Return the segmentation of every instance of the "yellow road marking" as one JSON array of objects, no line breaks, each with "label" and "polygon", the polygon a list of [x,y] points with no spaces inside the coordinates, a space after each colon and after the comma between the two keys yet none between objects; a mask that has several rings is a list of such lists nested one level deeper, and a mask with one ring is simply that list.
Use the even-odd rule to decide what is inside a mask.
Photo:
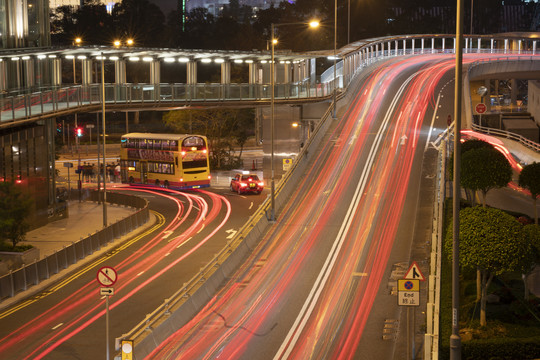
[{"label": "yellow road marking", "polygon": [[109,259],[154,231],[165,224],[165,217],[161,214],[151,210],[152,213],[157,216],[158,222],[152,227],[143,233],[140,234],[134,238],[108,253],[62,281],[56,285],[47,290],[43,291],[32,298],[23,302],[12,308],[0,313],[0,320],[14,313],[19,310],[24,308],[51,294],[60,289],[98,265]]}]

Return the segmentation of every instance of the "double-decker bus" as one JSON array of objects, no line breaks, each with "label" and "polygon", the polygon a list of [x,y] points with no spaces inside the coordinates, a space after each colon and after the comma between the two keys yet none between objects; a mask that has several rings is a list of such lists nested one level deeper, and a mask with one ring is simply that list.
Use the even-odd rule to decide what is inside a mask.
[{"label": "double-decker bus", "polygon": [[207,140],[205,136],[195,135],[136,133],[130,133],[122,136],[121,141],[120,162],[122,183],[140,184],[177,189],[191,189],[209,187],[211,178],[209,164]]}]

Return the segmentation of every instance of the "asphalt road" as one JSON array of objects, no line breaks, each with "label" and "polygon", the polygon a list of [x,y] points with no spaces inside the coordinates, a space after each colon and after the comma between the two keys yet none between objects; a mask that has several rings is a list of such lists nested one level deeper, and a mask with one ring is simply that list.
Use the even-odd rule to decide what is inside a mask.
[{"label": "asphalt road", "polygon": [[151,229],[110,251],[101,258],[87,265],[77,273],[63,286],[55,290],[50,288],[36,295],[27,306],[0,320],[1,359],[77,359],[106,358],[105,300],[99,294],[99,285],[96,279],[98,269],[106,265],[118,270],[118,282],[114,285],[115,295],[110,298],[109,346],[111,357],[114,353],[114,339],[133,327],[191,278],[223,247],[231,233],[240,228],[265,198],[265,193],[253,196],[240,196],[225,189],[212,189],[208,191],[189,192],[164,196],[164,191],[137,193],[150,201],[150,209],[155,212],[158,222]]}]

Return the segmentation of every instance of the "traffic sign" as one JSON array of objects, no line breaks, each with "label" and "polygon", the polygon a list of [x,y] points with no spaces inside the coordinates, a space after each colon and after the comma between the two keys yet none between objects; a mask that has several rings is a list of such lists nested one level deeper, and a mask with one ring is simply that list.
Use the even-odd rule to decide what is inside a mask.
[{"label": "traffic sign", "polygon": [[121,346],[122,354],[122,360],[132,360],[133,356],[133,340],[122,340]]},{"label": "traffic sign", "polygon": [[415,261],[413,261],[409,268],[404,277],[404,279],[415,280],[425,281],[425,278],[420,269],[418,265]]},{"label": "traffic sign", "polygon": [[103,296],[110,296],[114,295],[114,288],[110,287],[104,287],[100,288],[100,295]]},{"label": "traffic sign", "polygon": [[97,279],[100,284],[105,287],[109,287],[115,284],[117,280],[117,274],[115,269],[111,267],[107,266],[103,266],[105,267],[100,268],[97,273]]},{"label": "traffic sign", "polygon": [[476,113],[481,114],[485,113],[487,110],[487,108],[485,104],[483,103],[478,103],[475,107],[475,109]]},{"label": "traffic sign", "polygon": [[400,279],[398,282],[398,305],[403,306],[420,306],[420,301],[419,280]]}]

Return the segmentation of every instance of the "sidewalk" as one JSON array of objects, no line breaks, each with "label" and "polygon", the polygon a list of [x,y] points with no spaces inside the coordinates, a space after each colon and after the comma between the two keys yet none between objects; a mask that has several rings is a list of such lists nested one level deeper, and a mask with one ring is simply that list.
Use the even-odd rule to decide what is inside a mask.
[{"label": "sidewalk", "polygon": [[[94,202],[71,200],[69,204],[69,217],[48,224],[44,226],[28,232],[25,241],[20,244],[30,244],[39,249],[39,255],[40,259],[52,254],[66,246],[103,228],[103,206]],[[87,264],[93,261],[120,244],[124,241],[144,231],[154,225],[157,218],[152,213],[147,223],[127,234],[110,242],[99,250],[70,266],[36,285],[29,287],[28,290],[19,292],[13,297],[0,300],[0,310],[4,309],[42,291]],[[107,224],[112,224],[132,214],[137,209],[117,206],[107,203]]]},{"label": "sidewalk", "polygon": [[[50,255],[59,250],[103,228],[103,205],[92,202],[73,200],[68,202],[69,217],[55,221],[44,226],[28,232],[26,236],[26,240],[20,244],[30,244],[40,250],[40,259]],[[136,209],[117,206],[107,203],[107,223],[112,224],[132,214]]]}]

